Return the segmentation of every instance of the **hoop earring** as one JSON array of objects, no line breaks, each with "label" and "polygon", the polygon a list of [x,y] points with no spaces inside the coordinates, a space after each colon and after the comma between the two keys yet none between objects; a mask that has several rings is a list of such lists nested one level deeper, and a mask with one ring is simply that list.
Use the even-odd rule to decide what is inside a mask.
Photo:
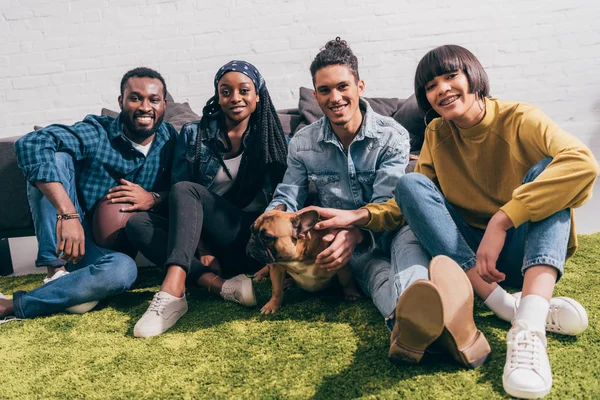
[{"label": "hoop earring", "polygon": [[429,112],[433,110],[433,108],[431,108],[425,113],[424,118],[424,122],[426,129],[428,129],[432,131],[438,131],[444,125],[445,121],[446,120],[442,118],[442,122],[436,129],[432,129],[432,128],[427,125],[429,125],[427,122],[427,116]]}]

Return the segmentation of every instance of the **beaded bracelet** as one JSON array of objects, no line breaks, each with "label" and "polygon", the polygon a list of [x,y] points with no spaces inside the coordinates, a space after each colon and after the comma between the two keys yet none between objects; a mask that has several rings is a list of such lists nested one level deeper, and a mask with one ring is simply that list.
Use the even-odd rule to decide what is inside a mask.
[{"label": "beaded bracelet", "polygon": [[57,214],[57,220],[62,220],[77,219],[80,217],[79,213],[67,213],[65,214]]}]

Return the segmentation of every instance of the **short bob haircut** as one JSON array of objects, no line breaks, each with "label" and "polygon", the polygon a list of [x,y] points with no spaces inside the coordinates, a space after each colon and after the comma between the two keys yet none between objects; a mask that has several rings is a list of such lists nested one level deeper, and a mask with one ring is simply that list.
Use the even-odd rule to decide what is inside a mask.
[{"label": "short bob haircut", "polygon": [[463,47],[456,45],[443,45],[428,52],[420,61],[417,67],[414,84],[415,93],[419,107],[423,113],[429,112],[428,117],[435,118],[440,116],[432,108],[426,97],[425,85],[435,77],[454,71],[461,70],[466,74],[469,84],[469,93],[475,93],[478,98],[482,99],[489,96],[489,82],[488,77],[483,67],[477,58],[468,50]]}]

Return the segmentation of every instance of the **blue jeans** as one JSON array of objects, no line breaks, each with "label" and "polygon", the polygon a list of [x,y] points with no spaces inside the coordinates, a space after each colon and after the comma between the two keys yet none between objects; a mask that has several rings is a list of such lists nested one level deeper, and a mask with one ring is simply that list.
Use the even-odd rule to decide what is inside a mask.
[{"label": "blue jeans", "polygon": [[[85,234],[85,256],[76,264],[70,264],[66,266],[71,273],[28,292],[18,291],[13,294],[15,315],[20,318],[30,318],[62,311],[71,306],[102,299],[108,296],[119,294],[130,288],[137,276],[137,266],[132,258],[124,254],[100,247],[94,243],[91,226],[92,215],[82,215],[76,193],[74,165],[71,156],[65,153],[56,153],[56,163],[62,184],[82,217],[82,222]],[[65,264],[64,260],[59,259],[56,253],[57,244],[56,231],[56,209],[52,205],[34,185],[28,184],[28,196],[38,243],[38,251],[36,266],[40,267],[44,266],[57,267]]]},{"label": "blue jeans", "polygon": [[394,311],[400,295],[413,283],[422,279],[428,280],[428,266],[430,258],[408,226],[404,226],[392,235],[390,244],[391,260],[386,256],[386,252],[379,247],[372,252],[360,254],[355,253],[349,262],[354,277],[363,292],[372,298],[373,303],[385,319],[387,327],[392,330],[394,323]]},{"label": "blue jeans", "polygon": [[[424,175],[417,173],[410,173],[401,177],[396,186],[395,197],[400,209],[417,237],[431,256],[446,255],[453,259],[466,271],[476,265],[476,253],[485,231],[468,225],[433,183]],[[537,265],[550,265],[558,270],[558,278],[562,277],[570,232],[571,222],[569,209],[564,209],[543,220],[535,222],[527,222],[516,228],[508,229],[504,246],[497,261],[497,269],[507,275],[504,283],[516,287],[521,287],[523,283],[523,276],[527,268]],[[548,157],[534,165],[524,177],[523,183],[532,182],[546,167],[552,159]]]}]

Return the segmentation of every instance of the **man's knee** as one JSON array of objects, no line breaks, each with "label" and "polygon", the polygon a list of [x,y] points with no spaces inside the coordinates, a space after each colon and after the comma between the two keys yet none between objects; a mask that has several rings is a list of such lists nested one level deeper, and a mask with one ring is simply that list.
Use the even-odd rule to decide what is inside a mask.
[{"label": "man's knee", "polygon": [[105,259],[99,262],[96,266],[97,271],[98,270],[108,275],[102,280],[110,287],[110,291],[116,294],[124,291],[130,289],[137,278],[137,266],[134,260],[130,257],[122,253],[112,253],[102,257]]},{"label": "man's knee", "polygon": [[55,155],[55,160],[56,166],[59,171],[62,170],[69,170],[73,171],[74,169],[74,164],[72,156],[70,154],[63,152],[56,152]]}]

